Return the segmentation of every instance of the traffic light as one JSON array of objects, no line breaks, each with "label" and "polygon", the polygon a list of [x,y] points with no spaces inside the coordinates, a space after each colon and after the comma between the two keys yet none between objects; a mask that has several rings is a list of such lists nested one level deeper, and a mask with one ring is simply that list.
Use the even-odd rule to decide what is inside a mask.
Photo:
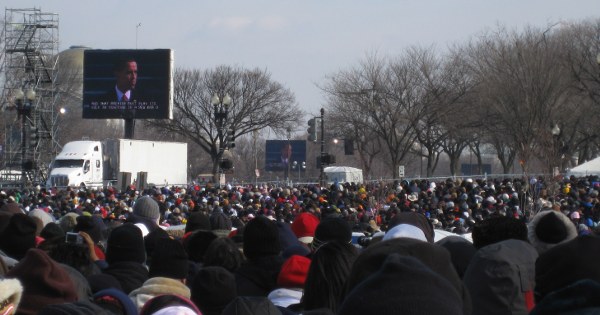
[{"label": "traffic light", "polygon": [[322,163],[324,167],[325,166],[329,165],[334,164],[336,163],[336,159],[335,155],[329,154],[327,153],[322,156],[324,157],[318,156],[317,157],[317,168],[320,168]]},{"label": "traffic light", "polygon": [[307,129],[308,133],[308,140],[311,141],[316,142],[317,140],[317,119],[313,118],[309,120],[308,123],[309,128]]},{"label": "traffic light", "polygon": [[354,151],[353,139],[344,139],[344,149],[345,155],[353,155]]},{"label": "traffic light", "polygon": [[235,146],[235,130],[234,128],[230,128],[228,131],[227,142],[228,140],[228,147],[230,148],[234,148]]},{"label": "traffic light", "polygon": [[31,126],[29,135],[30,141],[29,140],[30,147],[34,148],[37,147],[38,144],[40,139],[40,136],[38,128],[34,126]]},{"label": "traffic light", "polygon": [[219,164],[219,167],[224,170],[229,170],[233,168],[233,162],[231,160],[227,159],[222,159]]},{"label": "traffic light", "polygon": [[326,165],[334,164],[336,163],[336,159],[335,155],[329,154],[325,154],[322,161]]},{"label": "traffic light", "polygon": [[30,171],[35,169],[36,167],[35,162],[31,160],[26,160],[22,162],[22,166],[23,170]]}]

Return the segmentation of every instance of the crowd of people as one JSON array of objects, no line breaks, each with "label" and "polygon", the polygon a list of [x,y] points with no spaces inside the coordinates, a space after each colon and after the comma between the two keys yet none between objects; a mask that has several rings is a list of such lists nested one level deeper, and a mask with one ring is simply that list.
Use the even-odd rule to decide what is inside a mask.
[{"label": "crowd of people", "polygon": [[540,178],[416,180],[362,184],[338,182],[329,186],[307,185],[293,187],[192,185],[138,190],[132,186],[123,192],[115,189],[41,188],[0,190],[0,314],[409,314],[557,314],[561,312],[600,312],[600,272],[595,269],[595,258],[600,255],[600,238],[595,235],[600,219],[600,178],[596,177],[549,179]]}]

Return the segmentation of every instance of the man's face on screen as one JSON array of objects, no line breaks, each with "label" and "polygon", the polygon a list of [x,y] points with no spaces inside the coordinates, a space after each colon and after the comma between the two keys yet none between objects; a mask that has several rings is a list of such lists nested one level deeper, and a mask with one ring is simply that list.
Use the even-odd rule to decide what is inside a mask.
[{"label": "man's face on screen", "polygon": [[128,61],[126,65],[119,70],[115,72],[117,82],[117,86],[119,90],[123,92],[134,89],[137,81],[137,63],[134,61]]}]

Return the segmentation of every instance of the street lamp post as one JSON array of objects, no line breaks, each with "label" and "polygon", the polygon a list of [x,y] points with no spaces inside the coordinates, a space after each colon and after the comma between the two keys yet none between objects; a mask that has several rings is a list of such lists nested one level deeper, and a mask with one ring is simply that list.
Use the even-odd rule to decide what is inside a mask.
[{"label": "street lamp post", "polygon": [[217,173],[219,186],[221,181],[221,175],[222,169],[220,164],[226,147],[225,140],[224,132],[224,128],[226,123],[229,110],[232,100],[229,94],[225,94],[225,95],[222,99],[215,93],[211,99],[211,103],[214,108],[214,116],[215,122],[217,129],[217,135],[219,143],[219,150],[217,154]]},{"label": "street lamp post", "polygon": [[306,162],[304,161],[299,162],[297,161],[293,161],[292,168],[293,169],[295,170],[297,167],[298,173],[298,182],[300,182],[301,176],[301,171],[306,169]]},{"label": "street lamp post", "polygon": [[25,93],[19,88],[15,93],[15,107],[10,109],[16,109],[21,121],[21,168],[21,176],[22,184],[23,188],[26,187],[27,181],[27,169],[32,167],[34,165],[28,165],[34,161],[27,161],[27,130],[26,126],[28,118],[30,117],[32,108],[36,97],[35,91],[30,87]]},{"label": "street lamp post", "polygon": [[321,132],[321,140],[320,157],[321,157],[320,170],[319,183],[323,188],[325,185],[324,165],[325,147],[325,143],[324,116],[325,112],[324,107],[320,109]]},{"label": "street lamp post", "polygon": [[[291,158],[291,154],[288,158],[287,156],[288,159],[286,163],[284,172],[284,176],[286,183],[289,182],[290,165],[289,160]],[[291,134],[291,128],[289,127],[287,127],[287,145],[289,149],[291,146],[290,140]]]},{"label": "street lamp post", "polygon": [[555,124],[551,130],[551,132],[553,139],[554,152],[553,153],[553,162],[559,165],[551,165],[551,170],[553,176],[558,175],[556,170],[557,168],[559,173],[560,171],[562,162],[561,151],[560,138],[561,134],[561,130],[558,124]]},{"label": "street lamp post", "polygon": [[141,28],[141,22],[137,24],[136,27],[136,49],[138,49],[138,30],[140,26]]}]

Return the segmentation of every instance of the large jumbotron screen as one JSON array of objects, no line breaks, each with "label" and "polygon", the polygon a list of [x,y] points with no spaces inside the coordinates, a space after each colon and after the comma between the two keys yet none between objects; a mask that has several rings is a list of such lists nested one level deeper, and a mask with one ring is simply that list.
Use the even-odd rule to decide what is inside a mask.
[{"label": "large jumbotron screen", "polygon": [[84,50],[83,111],[83,118],[96,119],[118,118],[129,119],[172,119],[173,95],[173,51],[169,49],[157,49],[153,50]]},{"label": "large jumbotron screen", "polygon": [[[265,161],[265,171],[283,171],[287,169],[292,169],[293,162],[296,161],[297,165],[301,165],[302,162],[306,162],[306,140],[266,140]],[[304,168],[299,170],[304,171]]]}]

